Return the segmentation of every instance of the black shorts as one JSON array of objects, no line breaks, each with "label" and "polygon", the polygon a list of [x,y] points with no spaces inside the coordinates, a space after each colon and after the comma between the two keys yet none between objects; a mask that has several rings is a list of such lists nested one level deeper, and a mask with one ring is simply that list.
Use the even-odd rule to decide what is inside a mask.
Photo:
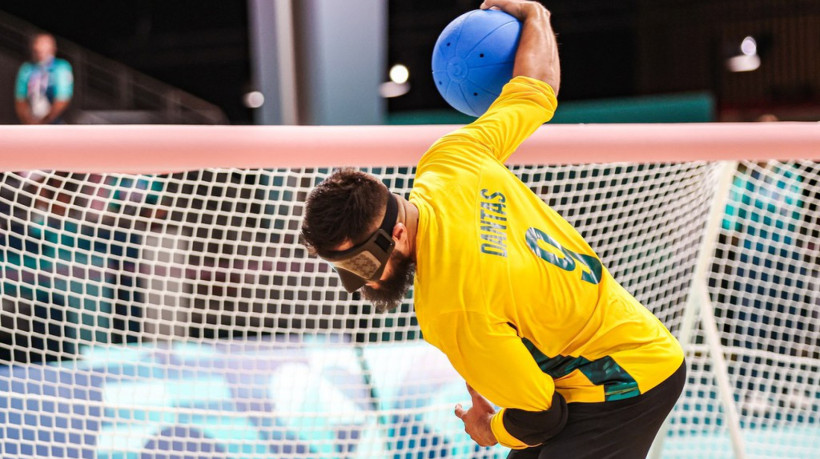
[{"label": "black shorts", "polygon": [[627,459],[636,458],[645,459],[657,433],[681,394],[686,380],[686,366],[685,361],[677,371],[658,386],[639,396],[622,400],[596,403],[568,403],[568,418],[564,429],[541,446],[509,452],[508,459],[539,459],[584,458],[597,459],[606,458]]}]

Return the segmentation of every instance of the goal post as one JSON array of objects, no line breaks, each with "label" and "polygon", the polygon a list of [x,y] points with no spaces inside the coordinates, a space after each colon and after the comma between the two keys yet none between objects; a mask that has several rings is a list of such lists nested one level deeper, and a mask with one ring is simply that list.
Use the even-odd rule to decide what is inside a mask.
[{"label": "goal post", "polygon": [[[688,353],[692,338],[697,329],[697,321],[700,317],[703,322],[702,330],[706,339],[710,358],[717,369],[714,374],[722,409],[725,415],[733,452],[736,459],[746,459],[745,447],[741,434],[741,428],[734,402],[725,360],[718,336],[711,302],[706,283],[714,254],[716,244],[732,183],[738,165],[737,161],[724,161],[718,173],[718,179],[706,222],[704,226],[702,242],[699,248],[693,274],[693,279],[689,288],[680,329],[676,336],[681,343],[685,353]],[[664,441],[669,432],[671,420],[667,419],[656,437],[649,455],[652,459],[662,458]]]},{"label": "goal post", "polygon": [[[377,176],[394,191],[407,196],[413,184],[414,164],[432,143],[455,126],[240,127],[236,126],[1,126],[0,139],[0,451],[3,457],[75,457],[130,458],[183,456],[329,458],[506,457],[504,448],[478,448],[452,413],[453,405],[470,401],[462,382],[441,353],[424,343],[412,311],[412,292],[397,311],[379,315],[357,294],[346,294],[329,265],[308,255],[298,239],[305,195],[337,166],[356,166]],[[507,165],[518,177],[580,231],[616,279],[661,319],[684,344],[689,371],[687,384],[652,457],[806,457],[812,455],[820,430],[820,267],[820,125],[805,123],[723,124],[544,126],[523,144]]]}]

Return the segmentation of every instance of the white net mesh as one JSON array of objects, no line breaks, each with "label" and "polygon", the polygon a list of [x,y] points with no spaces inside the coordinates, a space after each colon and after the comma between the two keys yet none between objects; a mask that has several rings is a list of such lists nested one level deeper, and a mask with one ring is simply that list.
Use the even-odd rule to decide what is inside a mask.
[{"label": "white net mesh", "polygon": [[[311,188],[329,174],[328,169],[216,170],[140,176],[37,172],[3,174],[0,183],[0,273],[3,288],[0,337],[0,443],[3,457],[88,457],[111,458],[205,457],[425,458],[430,457],[505,457],[504,448],[476,448],[452,413],[454,403],[470,401],[462,382],[439,352],[422,342],[409,298],[396,313],[378,314],[356,294],[346,294],[328,265],[307,255],[299,240],[303,200]],[[818,431],[818,274],[817,167],[812,163],[774,163],[766,165],[745,164],[737,171],[711,275],[711,291],[749,450],[767,457],[805,457]],[[719,164],[712,163],[513,167],[515,173],[583,233],[614,275],[675,333],[680,333],[689,288],[718,179]],[[688,356],[691,371],[686,393],[675,412],[664,448],[664,457],[732,456],[706,348],[697,341]],[[406,195],[412,187],[412,168],[367,168],[395,191]]]},{"label": "white net mesh", "polygon": [[[712,305],[733,391],[731,395],[740,418],[740,425],[747,456],[763,458],[816,458],[820,435],[820,288],[818,283],[820,264],[820,217],[818,213],[820,168],[815,162],[771,162],[760,163],[742,162],[734,172],[708,281]],[[709,352],[700,333],[689,355],[690,381],[673,417],[665,457],[732,457],[732,450],[723,409],[720,405]]]}]

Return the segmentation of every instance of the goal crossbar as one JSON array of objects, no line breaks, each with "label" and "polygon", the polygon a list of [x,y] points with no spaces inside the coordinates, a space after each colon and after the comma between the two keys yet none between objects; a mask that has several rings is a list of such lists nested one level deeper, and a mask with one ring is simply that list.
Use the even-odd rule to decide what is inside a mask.
[{"label": "goal crossbar", "polygon": [[[386,126],[206,126],[127,125],[123,126],[0,126],[0,170],[58,170],[68,172],[162,173],[220,167],[255,168],[326,167],[331,166],[413,166],[429,146],[441,136],[459,127],[451,125]],[[531,136],[507,162],[511,165],[540,164],[580,164],[622,162],[645,163],[728,160],[820,159],[820,123],[774,123],[546,125]]]}]

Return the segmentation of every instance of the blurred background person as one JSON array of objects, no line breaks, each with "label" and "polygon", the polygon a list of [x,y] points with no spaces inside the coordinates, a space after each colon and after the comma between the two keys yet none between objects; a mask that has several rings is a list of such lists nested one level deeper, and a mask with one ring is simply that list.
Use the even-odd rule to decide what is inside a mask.
[{"label": "blurred background person", "polygon": [[31,61],[24,62],[18,71],[15,88],[15,110],[21,124],[55,124],[62,123],[62,116],[68,107],[73,95],[73,74],[71,64],[65,60],[55,57],[56,49],[56,39],[49,33],[38,33],[31,38]]}]

